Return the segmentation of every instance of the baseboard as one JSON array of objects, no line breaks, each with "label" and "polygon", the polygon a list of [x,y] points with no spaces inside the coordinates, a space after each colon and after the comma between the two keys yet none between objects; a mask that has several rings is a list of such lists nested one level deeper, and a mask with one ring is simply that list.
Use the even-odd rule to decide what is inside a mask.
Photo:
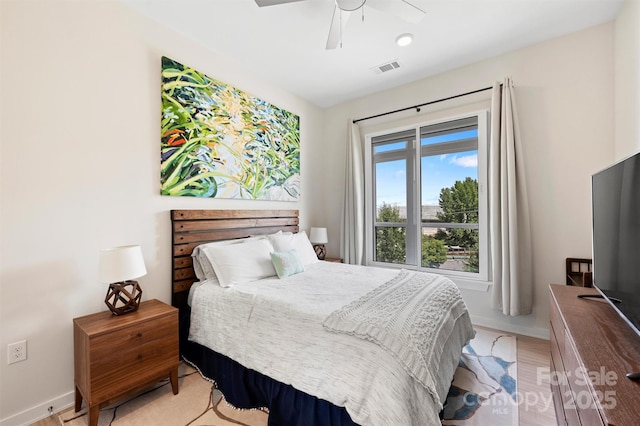
[{"label": "baseboard", "polygon": [[499,320],[475,315],[470,315],[472,323],[480,326],[508,332],[542,339],[549,340],[549,329],[540,327],[525,327],[507,323]]},{"label": "baseboard", "polygon": [[45,402],[9,417],[0,420],[0,426],[28,426],[49,416],[50,416],[49,409],[51,406],[54,414],[61,412],[74,405],[75,401],[75,394],[73,391]]}]

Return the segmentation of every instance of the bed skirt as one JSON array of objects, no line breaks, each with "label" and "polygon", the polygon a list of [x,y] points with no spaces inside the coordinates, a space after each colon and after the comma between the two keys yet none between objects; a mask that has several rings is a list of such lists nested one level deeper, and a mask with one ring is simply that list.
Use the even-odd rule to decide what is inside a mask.
[{"label": "bed skirt", "polygon": [[244,367],[237,362],[208,348],[187,339],[190,313],[189,309],[181,313],[180,348],[181,356],[189,363],[195,366],[205,377],[214,381],[228,403],[239,409],[265,408],[269,409],[268,425],[273,426],[279,425],[304,426],[356,426],[344,407],[339,407],[331,403],[298,390],[289,385],[280,382],[258,372]]}]

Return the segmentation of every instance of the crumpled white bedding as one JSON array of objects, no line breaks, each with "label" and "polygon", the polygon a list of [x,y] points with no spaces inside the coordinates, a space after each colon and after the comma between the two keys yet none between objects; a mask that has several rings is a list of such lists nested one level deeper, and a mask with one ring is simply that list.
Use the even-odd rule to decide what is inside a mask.
[{"label": "crumpled white bedding", "polygon": [[427,389],[405,372],[403,366],[389,353],[374,343],[349,335],[332,333],[324,329],[322,323],[331,313],[394,278],[400,271],[325,262],[306,266],[305,272],[282,279],[276,277],[224,288],[217,284],[205,282],[193,288],[191,302],[192,313],[189,339],[231,358],[243,365],[309,394],[344,407],[355,422],[362,425],[440,425],[439,412],[448,390],[463,347],[472,336],[473,331],[467,314],[460,316],[452,333],[447,338],[439,369],[435,375],[437,395],[433,396]]}]

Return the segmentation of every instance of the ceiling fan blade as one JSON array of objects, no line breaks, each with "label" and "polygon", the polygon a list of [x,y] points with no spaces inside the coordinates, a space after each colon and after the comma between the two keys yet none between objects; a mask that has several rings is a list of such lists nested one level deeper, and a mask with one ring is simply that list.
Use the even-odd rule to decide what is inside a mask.
[{"label": "ceiling fan blade", "polygon": [[304,1],[302,0],[255,0],[256,3],[259,7],[270,6],[289,3],[293,2]]},{"label": "ceiling fan blade", "polygon": [[335,5],[327,40],[326,49],[329,50],[337,48],[341,42],[341,36],[344,32],[347,23],[352,12],[342,11]]},{"label": "ceiling fan blade", "polygon": [[426,12],[416,5],[412,4],[410,0],[367,0],[366,5],[383,12],[395,15],[406,21],[414,24],[418,24],[423,19],[426,14]]}]

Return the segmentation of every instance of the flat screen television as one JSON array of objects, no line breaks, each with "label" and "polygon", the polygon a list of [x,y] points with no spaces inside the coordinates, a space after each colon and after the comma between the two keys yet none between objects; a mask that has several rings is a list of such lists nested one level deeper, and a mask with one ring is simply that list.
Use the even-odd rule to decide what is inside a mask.
[{"label": "flat screen television", "polygon": [[636,333],[640,334],[640,152],[592,175],[593,263],[593,284]]}]

